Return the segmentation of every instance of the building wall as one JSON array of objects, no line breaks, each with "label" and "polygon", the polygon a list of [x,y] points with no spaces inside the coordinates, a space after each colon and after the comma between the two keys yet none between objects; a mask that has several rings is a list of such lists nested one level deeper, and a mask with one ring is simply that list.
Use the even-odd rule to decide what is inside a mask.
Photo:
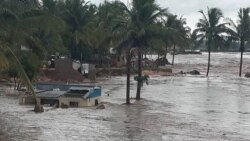
[{"label": "building wall", "polygon": [[113,60],[112,67],[121,67],[126,65],[126,55],[124,54],[120,54],[122,55],[116,56]]},{"label": "building wall", "polygon": [[92,99],[97,97],[101,97],[101,86],[96,86],[94,89],[93,93],[92,93],[86,98],[91,98]]},{"label": "building wall", "polygon": [[21,94],[19,97],[19,104],[30,105],[35,104],[35,100],[34,96],[30,95]]},{"label": "building wall", "polygon": [[75,71],[79,71],[77,70],[81,67],[81,63],[79,62],[73,61],[72,63],[72,67]]},{"label": "building wall", "polygon": [[100,97],[93,98],[89,99],[84,99],[76,97],[63,97],[65,96],[59,98],[59,102],[60,108],[62,104],[66,104],[66,105],[70,106],[70,102],[76,102],[78,103],[78,107],[84,107],[91,106],[95,106],[95,100],[99,100],[97,101],[100,102]]}]

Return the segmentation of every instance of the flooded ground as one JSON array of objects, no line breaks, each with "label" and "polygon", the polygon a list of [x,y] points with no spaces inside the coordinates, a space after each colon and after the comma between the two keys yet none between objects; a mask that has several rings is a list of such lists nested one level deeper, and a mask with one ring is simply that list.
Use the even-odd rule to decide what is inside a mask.
[{"label": "flooded ground", "polygon": [[[238,75],[239,74],[240,54],[238,53],[211,53],[211,59],[210,76],[230,76],[234,77]],[[207,58],[208,54],[206,53],[202,53],[202,55],[177,55],[175,62],[176,64],[174,67],[174,71],[184,70],[185,71],[189,71],[195,69],[199,70],[200,71],[204,74],[206,73],[207,65]],[[243,64],[242,71],[243,77],[245,73],[250,71],[250,52],[248,52],[244,54]],[[171,60],[171,56],[168,56],[168,59]]]},{"label": "flooded ground", "polygon": [[[125,77],[114,77],[106,81],[101,83],[103,90],[103,101],[107,102],[105,110],[97,110],[94,108],[84,108],[56,109],[47,111],[41,114],[35,114],[30,111],[33,107],[29,106],[22,106],[18,105],[18,99],[14,97],[7,97],[2,94],[5,92],[0,92],[0,141],[31,141],[35,140],[40,141],[81,141],[86,140],[93,141],[116,141],[120,140],[125,141],[157,141],[161,140],[172,141],[181,141],[185,140],[200,141],[250,141],[250,79],[242,78],[237,78],[239,55],[228,53],[224,54],[220,53],[212,54],[211,78],[204,77],[206,66],[207,55],[178,55],[175,62],[174,71],[198,69],[204,74],[199,76],[158,77],[156,76],[150,78],[149,85],[142,88],[142,94],[143,100],[139,102],[131,101],[134,103],[129,106],[123,104],[125,101]],[[243,72],[249,71],[250,55],[245,55],[244,68]],[[131,90],[131,95],[135,98],[136,84],[132,79]]]}]

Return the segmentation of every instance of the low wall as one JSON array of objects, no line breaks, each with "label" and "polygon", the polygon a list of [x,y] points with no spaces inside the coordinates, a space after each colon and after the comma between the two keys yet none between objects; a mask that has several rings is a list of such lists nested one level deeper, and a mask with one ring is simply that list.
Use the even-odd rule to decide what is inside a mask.
[{"label": "low wall", "polygon": [[62,104],[67,105],[70,107],[70,102],[76,102],[78,103],[78,107],[82,107],[95,106],[96,103],[94,102],[97,100],[99,104],[100,102],[100,98],[83,99],[82,98],[74,97],[61,97],[59,98],[59,102],[60,108]]},{"label": "low wall", "polygon": [[21,94],[19,97],[19,104],[26,105],[34,105],[35,104],[35,100],[34,96],[30,95]]}]

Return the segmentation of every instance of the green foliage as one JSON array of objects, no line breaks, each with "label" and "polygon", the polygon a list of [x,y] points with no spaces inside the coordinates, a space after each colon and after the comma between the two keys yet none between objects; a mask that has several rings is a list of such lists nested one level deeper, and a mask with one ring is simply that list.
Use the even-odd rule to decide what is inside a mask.
[{"label": "green foliage", "polygon": [[137,76],[135,76],[134,79],[135,81],[140,82],[141,86],[143,86],[144,81],[148,86],[149,82],[148,84],[149,76],[150,75],[145,75],[141,77]]},{"label": "green foliage", "polygon": [[19,76],[18,68],[14,65],[10,65],[8,69],[4,71],[4,75],[5,74],[10,78],[18,78]]},{"label": "green foliage", "polygon": [[[233,28],[233,31],[232,29],[230,33],[231,37],[232,42],[233,41],[246,42],[249,44],[250,38],[250,15],[249,17],[250,12],[250,8],[240,8],[239,12],[238,13],[238,22],[237,26],[232,20],[230,20],[230,24]],[[244,51],[245,47],[245,42],[243,46],[241,43],[240,50],[243,51]]]},{"label": "green foliage", "polygon": [[9,62],[7,58],[6,57],[3,52],[0,52],[0,74],[1,72],[1,71],[6,70],[4,69],[8,68],[9,64]]},{"label": "green foliage", "polygon": [[230,30],[231,35],[229,39],[233,40],[237,42],[240,42],[240,53],[241,51],[240,66],[239,75],[241,78],[242,71],[243,57],[243,53],[245,50],[245,46],[250,44],[250,15],[249,17],[250,12],[250,8],[240,8],[239,13],[238,11],[238,16],[239,22],[238,20],[238,25],[235,25],[232,21],[231,24],[236,29],[234,30]]},{"label": "green foliage", "polygon": [[40,63],[39,59],[35,54],[29,53],[23,53],[23,55],[21,57],[20,61],[27,75],[30,80],[34,80],[36,77],[39,71]]},{"label": "green foliage", "polygon": [[[21,54],[15,54],[19,56],[18,59],[19,60],[20,60],[21,65],[28,77],[31,81],[35,79],[39,72],[40,62],[39,58],[35,54],[26,52],[24,52],[20,55]],[[9,54],[11,52],[8,52],[8,54],[6,52],[6,57],[7,55],[9,59],[8,60],[9,65],[3,70],[3,74],[4,74],[11,78],[18,78],[22,75],[19,73],[23,73],[20,71],[20,67],[17,63],[15,59],[12,54]]]},{"label": "green foliage", "polygon": [[[12,57],[7,61],[11,61],[11,60],[12,58],[14,62],[12,62],[16,64],[16,67],[19,73],[19,77],[21,78],[23,84],[26,86],[27,90],[28,91],[34,96],[35,100],[37,100],[36,98],[35,91],[33,87],[33,83],[32,85],[31,81],[28,76],[18,58],[11,48],[7,45],[9,44],[3,43],[5,42],[0,41],[0,50],[3,51],[7,52],[10,56],[8,57]],[[37,104],[37,101],[36,102]]]},{"label": "green foliage", "polygon": [[193,35],[199,43],[202,43],[202,41],[206,41],[207,43],[207,49],[208,51],[213,50],[217,50],[223,48],[225,48],[226,43],[230,32],[230,30],[227,26],[230,24],[226,22],[222,23],[219,21],[223,18],[223,14],[221,10],[217,8],[211,8],[210,10],[209,8],[206,15],[202,10],[200,11],[199,11],[202,15],[203,18],[199,19],[199,21],[197,24],[197,30],[196,28],[193,32],[194,35]]},{"label": "green foliage", "polygon": [[166,34],[166,38],[165,41],[169,46],[173,46],[173,44],[177,45],[182,48],[189,46],[190,40],[189,41],[190,35],[190,33],[191,29],[187,26],[186,25],[186,19],[182,17],[178,18],[178,16],[176,15],[169,14],[165,23],[165,27],[167,31],[168,34]]}]

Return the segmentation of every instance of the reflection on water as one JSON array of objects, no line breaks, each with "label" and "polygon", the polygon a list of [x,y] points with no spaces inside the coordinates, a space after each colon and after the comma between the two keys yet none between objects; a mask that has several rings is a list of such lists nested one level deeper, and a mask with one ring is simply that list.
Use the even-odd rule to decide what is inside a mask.
[{"label": "reflection on water", "polygon": [[[120,140],[128,141],[135,140],[155,141],[164,140],[168,141],[170,140],[177,141],[190,140],[243,141],[250,140],[250,80],[229,75],[225,73],[222,77],[211,77],[207,78],[203,76],[193,77],[194,76],[172,77],[151,77],[149,86],[143,86],[142,93],[143,100],[139,102],[131,101],[134,103],[129,106],[123,104],[125,101],[125,77],[115,77],[102,83],[103,89],[103,101],[107,102],[105,110],[97,110],[94,108],[77,108],[49,110],[41,114],[35,114],[29,110],[33,108],[29,106],[19,106],[17,98],[0,96],[0,140],[9,141],[31,141],[35,140],[42,141],[54,140],[52,141],[95,140],[113,141]],[[133,81],[131,88],[132,97],[135,97],[136,85]],[[228,65],[226,60],[224,64]],[[217,76],[213,73],[212,76]]]}]

